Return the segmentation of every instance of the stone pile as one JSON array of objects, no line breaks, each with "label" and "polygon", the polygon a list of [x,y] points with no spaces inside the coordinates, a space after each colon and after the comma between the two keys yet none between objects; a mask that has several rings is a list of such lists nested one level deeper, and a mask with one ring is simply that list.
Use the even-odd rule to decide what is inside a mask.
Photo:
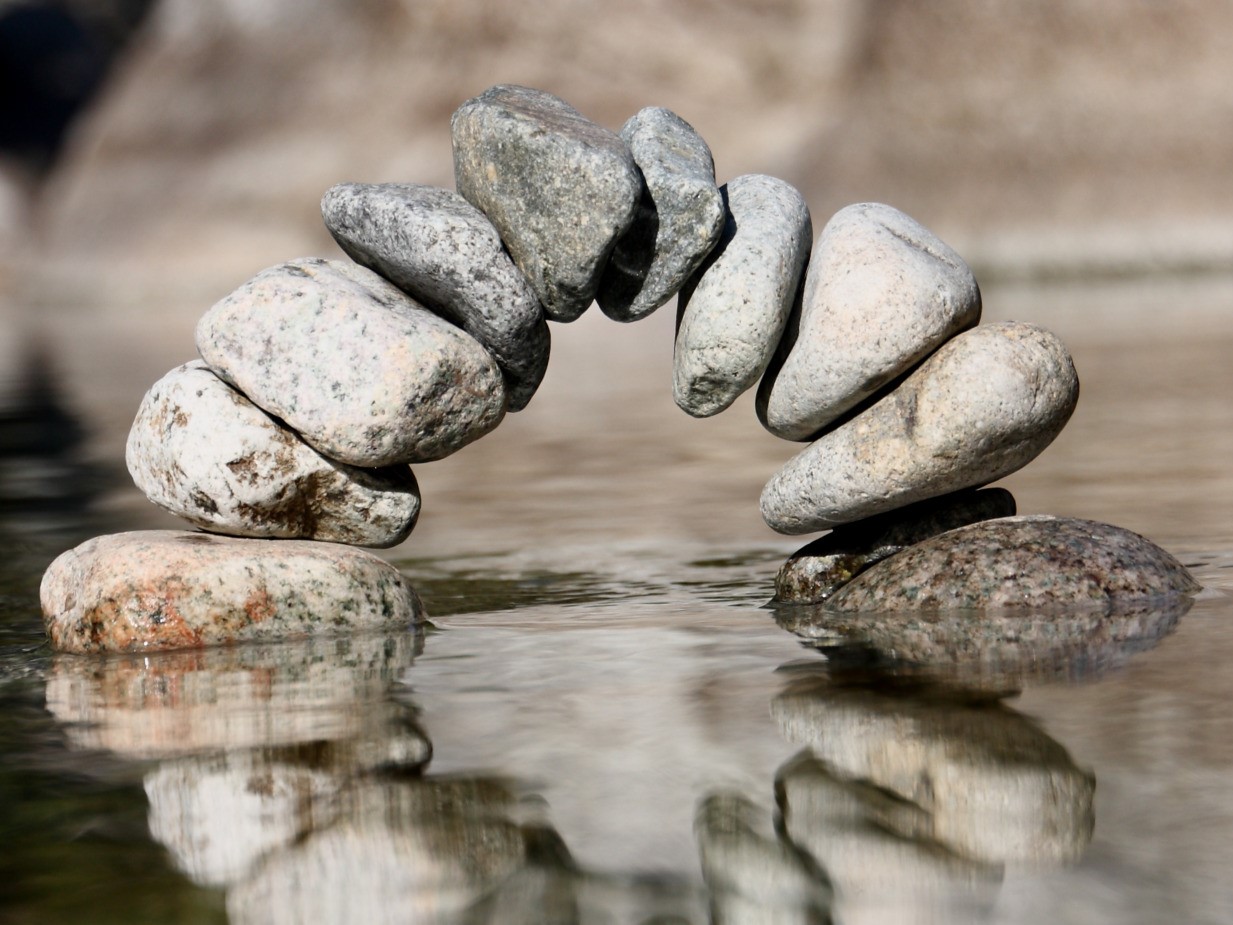
[{"label": "stone pile", "polygon": [[[549,354],[549,321],[574,321],[594,301],[614,320],[635,322],[678,295],[673,391],[680,408],[697,417],[716,414],[757,384],[757,416],[773,434],[811,444],[770,480],[760,502],[766,523],[784,534],[826,530],[993,481],[1025,465],[1055,439],[1075,405],[1079,384],[1067,350],[1051,332],[1017,321],[979,326],[979,287],[962,259],[930,232],[891,206],[866,203],[842,209],[814,241],[810,213],[800,193],[780,179],[749,174],[718,187],[708,146],[687,123],[666,109],[645,108],[615,135],[547,92],[500,85],[461,105],[451,120],[457,192],[410,184],[340,184],[321,201],[324,223],[352,262],[309,258],[267,269],[209,309],[195,330],[200,359],[171,371],[150,390],[137,413],[126,451],[129,471],[150,500],[211,534],[134,534],[88,542],[54,562],[44,579],[43,606],[55,646],[80,651],[202,644],[315,630],[318,619],[340,628],[421,619],[419,600],[394,569],[352,546],[389,547],[407,538],[421,504],[410,464],[444,458],[496,428],[505,414],[526,408],[543,377]],[[300,594],[299,545],[271,540],[327,542],[341,575],[368,570],[381,576],[330,589],[324,598]],[[141,574],[136,563],[161,557],[176,567]]]}]

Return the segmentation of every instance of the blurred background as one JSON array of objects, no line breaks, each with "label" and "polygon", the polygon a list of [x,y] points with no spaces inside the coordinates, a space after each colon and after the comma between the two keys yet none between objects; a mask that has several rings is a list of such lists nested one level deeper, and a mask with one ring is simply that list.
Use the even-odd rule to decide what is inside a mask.
[{"label": "blurred background", "polygon": [[[1007,0],[627,0],[543,0],[535,5],[481,0],[4,0],[0,5],[0,392],[7,457],[87,461],[102,477],[88,503],[133,526],[167,525],[122,476],[122,445],[141,394],[167,370],[194,355],[193,324],[211,304],[262,268],[299,255],[340,256],[319,219],[319,196],[336,181],[406,181],[453,186],[448,119],[461,102],[498,82],[551,90],[614,131],[643,105],[668,106],[694,125],[713,148],[720,183],[747,171],[777,175],[799,187],[812,207],[816,234],[836,208],[858,200],[889,201],[934,230],[971,262],[985,295],[986,319],[1014,317],[1055,328],[1073,348],[1085,392],[1071,427],[1043,458],[1011,481],[1022,509],[1109,519],[1176,544],[1233,543],[1228,353],[1233,282],[1233,6],[1216,0],[1049,0],[1028,4]],[[675,409],[670,396],[672,306],[636,326],[617,326],[593,310],[572,326],[553,325],[554,357],[540,395],[492,436],[446,461],[418,468],[426,513],[411,541],[445,548],[525,543],[529,538],[605,542],[643,534],[692,540],[773,538],[756,514],[759,486],[795,449],[760,430],[748,395],[723,417],[696,422]],[[52,481],[81,486],[71,472]]]}]

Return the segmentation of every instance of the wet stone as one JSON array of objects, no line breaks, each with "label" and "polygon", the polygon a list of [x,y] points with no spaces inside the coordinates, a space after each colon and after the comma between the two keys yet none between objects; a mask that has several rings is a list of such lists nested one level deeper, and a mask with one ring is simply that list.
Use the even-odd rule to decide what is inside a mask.
[{"label": "wet stone", "polygon": [[666,108],[647,107],[627,121],[621,132],[645,181],[634,222],[617,243],[601,281],[597,301],[606,316],[626,323],[645,317],[675,295],[718,242],[727,217],[724,202],[715,181],[713,159],[709,148],[692,126]]},{"label": "wet stone", "polygon": [[800,193],[784,181],[759,174],[738,177],[722,188],[728,216],[720,242],[680,294],[674,360],[673,395],[679,407],[695,417],[707,417],[725,409],[762,376],[774,354],[798,294],[812,238],[812,228],[808,208]]},{"label": "wet stone", "polygon": [[976,522],[1015,515],[1014,497],[1006,489],[992,488],[975,491],[968,490],[929,500],[837,528],[794,553],[782,566],[776,578],[775,601],[790,603],[814,603],[824,600],[864,570],[914,544],[947,531]]},{"label": "wet stone", "polygon": [[310,539],[386,548],[404,540],[414,527],[420,507],[417,483],[407,465],[364,470],[326,459],[220,379],[198,360],[172,370],[152,387],[141,404],[127,442],[126,463],[135,483],[153,503],[205,530],[237,536]]},{"label": "wet stone", "polygon": [[341,634],[398,626],[409,627],[423,620],[422,604],[412,587],[397,569],[373,554],[347,546],[310,541],[241,539],[178,531],[143,531],[98,537],[60,555],[44,573],[40,594],[45,624],[54,650],[81,653],[163,650],[324,634]]},{"label": "wet stone", "polygon": [[795,339],[781,365],[770,370],[759,388],[758,414],[767,430],[786,439],[807,440],[844,413],[870,397],[958,333],[977,324],[981,313],[981,296],[973,274],[958,254],[925,228],[895,208],[877,203],[861,203],[841,209],[825,226],[811,254]]},{"label": "wet stone", "polygon": [[353,466],[376,467],[444,458],[495,428],[503,418],[506,400],[502,375],[494,359],[468,334],[424,308],[384,278],[351,262],[304,258],[267,269],[215,305],[197,324],[197,349],[212,370],[266,412],[279,418],[324,456]]},{"label": "wet stone", "polygon": [[762,490],[761,509],[765,522],[780,533],[795,534],[828,529],[961,489],[990,483],[1026,465],[1049,445],[1069,419],[1078,397],[1078,378],[1067,349],[1055,335],[1033,324],[1002,322],[973,328],[951,339],[890,393],[868,408],[822,436],[781,468]]},{"label": "wet stone", "polygon": [[611,250],[632,223],[643,185],[628,147],[619,136],[589,120],[564,101],[546,92],[517,86],[496,86],[463,104],[454,114],[451,123],[457,191],[490,218],[514,261],[530,283],[550,319],[565,322],[578,318],[594,299]]},{"label": "wet stone", "polygon": [[549,360],[550,335],[542,308],[526,280],[506,254],[497,231],[485,215],[453,191],[416,184],[345,184],[334,185],[321,200],[325,225],[343,250],[354,260],[383,276],[423,305],[461,327],[491,353],[504,374],[510,412],[524,409],[542,380]]},{"label": "wet stone", "polygon": [[1166,551],[1130,530],[1093,521],[1037,515],[992,520],[954,530],[910,548],[876,565],[836,593],[827,604],[831,609],[849,611],[948,610],[972,608],[1046,608],[1061,605],[1089,605],[1105,611],[1127,605],[1197,592],[1200,587],[1185,567]]}]

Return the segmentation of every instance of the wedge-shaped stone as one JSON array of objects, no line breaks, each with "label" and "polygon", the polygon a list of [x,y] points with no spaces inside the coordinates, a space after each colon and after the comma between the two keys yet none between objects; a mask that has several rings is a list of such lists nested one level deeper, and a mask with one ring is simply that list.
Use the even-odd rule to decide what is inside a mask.
[{"label": "wedge-shaped stone", "polygon": [[930,354],[953,335],[977,324],[981,311],[980,293],[973,275],[959,255],[911,218],[886,204],[864,203],[845,207],[826,224],[812,252],[795,336],[781,365],[773,364],[759,389],[758,414],[769,431],[785,439],[806,440]]},{"label": "wedge-shaped stone", "polygon": [[543,310],[527,282],[506,253],[497,232],[485,215],[453,191],[416,184],[368,184],[346,183],[330,188],[321,203],[325,225],[348,256],[387,279],[426,307],[460,326],[491,353],[504,374],[510,412],[525,408],[543,378],[549,360],[550,336]]},{"label": "wedge-shaped stone", "polygon": [[590,121],[564,101],[543,91],[507,85],[494,87],[459,107],[451,120],[456,184],[460,194],[487,215],[496,227],[516,265],[525,274],[550,319],[563,322],[577,319],[594,299],[611,250],[630,225],[643,187],[628,147],[616,134]]},{"label": "wedge-shaped stone", "polygon": [[723,188],[728,218],[720,241],[698,272],[681,291],[674,359],[674,397],[678,406],[695,417],[706,417],[724,410],[762,376],[776,350],[800,287],[813,235],[808,207],[800,193],[786,182],[762,174],[737,177]]},{"label": "wedge-shaped stone", "polygon": [[1078,378],[1069,354],[1057,336],[1037,326],[1016,322],[1004,322],[975,328],[954,337],[890,393],[867,410],[834,428],[787,463],[765,486],[760,502],[764,520],[777,532],[793,534],[824,530],[956,490],[989,483],[1014,471],[1031,461],[1055,438],[1070,417],[1078,397]]},{"label": "wedge-shaped stone", "polygon": [[469,335],[426,309],[377,274],[349,262],[304,258],[267,269],[210,309],[197,325],[195,342],[208,367],[268,413],[280,418],[310,445],[329,458],[355,466],[376,467],[443,458],[497,427],[505,412],[505,390],[500,370],[490,355]]},{"label": "wedge-shaped stone", "polygon": [[367,470],[329,461],[219,378],[198,360],[172,370],[151,388],[140,406],[127,443],[126,462],[135,483],[153,503],[208,531],[238,536],[312,539],[386,548],[404,540],[414,527],[420,507],[417,483],[406,465]]},{"label": "wedge-shaped stone", "polygon": [[307,541],[242,539],[179,531],[142,531],[97,537],[57,557],[43,575],[40,594],[45,624],[54,650],[83,653],[176,649],[319,634],[340,634],[396,626],[410,626],[423,620],[423,608],[414,590],[397,569],[374,554],[343,545]]},{"label": "wedge-shaped stone", "polygon": [[724,202],[715,181],[713,159],[708,145],[687,122],[665,108],[647,107],[627,121],[620,136],[628,144],[645,184],[633,224],[617,243],[601,281],[597,301],[605,315],[626,323],[645,317],[676,294],[719,241],[727,217]]}]

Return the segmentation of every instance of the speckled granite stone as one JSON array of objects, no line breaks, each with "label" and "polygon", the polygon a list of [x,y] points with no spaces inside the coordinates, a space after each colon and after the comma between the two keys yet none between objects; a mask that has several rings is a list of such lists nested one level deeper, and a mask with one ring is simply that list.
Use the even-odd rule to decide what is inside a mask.
[{"label": "speckled granite stone", "polygon": [[720,242],[680,293],[673,370],[673,392],[677,405],[696,418],[713,415],[730,406],[737,397],[759,380],[774,355],[800,287],[812,237],[810,213],[800,193],[784,181],[761,175],[736,177],[722,189],[728,216]]},{"label": "speckled granite stone", "polygon": [[307,258],[268,268],[211,308],[196,326],[198,352],[213,371],[265,411],[281,419],[322,455],[353,466],[373,467],[441,459],[497,427],[504,414],[506,401],[502,375],[495,361],[473,337],[424,308],[378,274],[349,262]]},{"label": "speckled granite stone", "polygon": [[971,523],[1015,515],[1014,497],[1003,488],[976,490],[966,490],[916,504],[840,527],[797,551],[782,566],[776,578],[775,601],[790,603],[813,603],[824,600],[861,572],[905,548],[928,538]]},{"label": "speckled granite stone", "polygon": [[616,321],[629,322],[645,317],[673,297],[719,241],[727,217],[724,202],[715,181],[713,157],[707,144],[688,123],[666,108],[647,107],[628,120],[620,132],[643,176],[644,187],[633,224],[617,243],[602,278],[596,300],[605,314]]},{"label": "speckled granite stone", "polygon": [[410,626],[423,620],[422,604],[412,587],[396,568],[374,555],[348,546],[309,541],[240,539],[177,531],[144,531],[96,537],[59,556],[44,573],[40,593],[45,624],[53,647],[60,651],[86,653],[172,649],[330,633],[338,634],[396,626]]},{"label": "speckled granite stone", "polygon": [[1130,530],[1098,522],[1041,515],[1031,515],[987,521],[950,531],[892,556],[857,577],[829,599],[828,608],[847,611],[945,610],[965,608],[1006,607],[1035,608],[1082,604],[1108,610],[1140,600],[1195,593],[1200,587],[1184,566],[1166,551]]},{"label": "speckled granite stone", "polygon": [[420,506],[417,484],[407,465],[366,470],[329,461],[219,378],[198,360],[171,371],[151,388],[140,406],[127,442],[126,463],[135,483],[153,503],[208,531],[236,536],[311,539],[385,548],[403,541],[414,527]]},{"label": "speckled granite stone", "polygon": [[453,115],[451,126],[457,191],[491,219],[514,261],[527,278],[550,319],[565,322],[581,316],[595,296],[608,258],[615,244],[632,223],[643,185],[627,145],[614,133],[590,121],[563,100],[543,91],[503,84],[492,88],[463,104]]},{"label": "speckled granite stone", "polygon": [[981,316],[981,297],[975,278],[960,256],[920,224],[895,208],[877,203],[860,203],[841,209],[825,226],[812,251],[795,337],[782,365],[773,365],[760,385],[757,407],[760,418],[769,431],[787,439],[808,440],[845,412],[864,401],[959,332],[975,325]]},{"label": "speckled granite stone", "polygon": [[887,396],[827,433],[787,463],[765,486],[761,499],[762,516],[773,529],[789,535],[827,529],[964,488],[990,483],[1024,466],[1048,446],[1067,422],[1078,398],[1078,378],[1067,350],[1056,336],[1042,328],[1019,322],[1000,322],[971,329],[953,337]]},{"label": "speckled granite stone", "polygon": [[370,184],[344,183],[327,190],[321,205],[324,223],[340,246],[352,259],[385,277],[426,307],[458,325],[490,352],[505,375],[509,411],[519,411],[527,405],[542,379],[549,359],[550,337],[543,310],[527,282],[506,253],[496,230],[482,213],[453,191],[415,184]]}]

